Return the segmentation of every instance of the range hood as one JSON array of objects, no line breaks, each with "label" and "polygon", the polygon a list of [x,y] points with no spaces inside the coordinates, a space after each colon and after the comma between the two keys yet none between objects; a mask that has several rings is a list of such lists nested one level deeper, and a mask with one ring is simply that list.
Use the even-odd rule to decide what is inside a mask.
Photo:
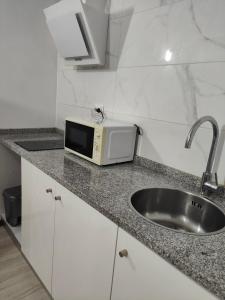
[{"label": "range hood", "polygon": [[106,0],[63,0],[45,9],[44,12],[49,30],[52,36],[58,51],[67,62],[72,65],[104,65],[105,61],[107,40],[108,18],[108,14],[105,13]]}]

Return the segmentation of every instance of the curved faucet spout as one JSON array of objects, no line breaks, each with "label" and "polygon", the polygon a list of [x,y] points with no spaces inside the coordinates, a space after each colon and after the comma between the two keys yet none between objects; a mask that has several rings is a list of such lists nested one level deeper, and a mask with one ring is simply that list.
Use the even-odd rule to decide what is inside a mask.
[{"label": "curved faucet spout", "polygon": [[[213,173],[213,168],[215,157],[219,136],[219,129],[217,121],[212,117],[210,116],[204,116],[195,122],[189,132],[185,143],[185,148],[189,149],[191,146],[194,137],[196,133],[199,128],[203,123],[208,122],[212,125],[213,131],[213,136],[212,143],[206,168],[206,170],[203,175],[202,184],[202,188],[201,186],[202,192],[205,185],[205,183],[207,187],[209,181],[212,181]],[[217,176],[218,175],[214,174],[215,180],[217,186]]]}]

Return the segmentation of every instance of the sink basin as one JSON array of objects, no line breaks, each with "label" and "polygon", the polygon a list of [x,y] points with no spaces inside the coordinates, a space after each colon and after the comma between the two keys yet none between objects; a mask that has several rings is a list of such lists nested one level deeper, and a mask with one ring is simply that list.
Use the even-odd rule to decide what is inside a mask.
[{"label": "sink basin", "polygon": [[192,194],[187,192],[177,190],[160,188],[148,189],[140,190],[133,194],[131,198],[131,204],[134,209],[137,212],[146,219],[159,225],[177,231],[185,233],[201,235],[206,234],[218,233],[225,229],[225,216],[221,209],[209,200]]}]

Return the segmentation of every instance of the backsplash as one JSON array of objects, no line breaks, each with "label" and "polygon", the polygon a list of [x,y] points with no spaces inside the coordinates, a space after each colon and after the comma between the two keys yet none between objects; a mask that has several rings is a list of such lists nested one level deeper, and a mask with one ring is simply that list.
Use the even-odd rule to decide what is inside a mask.
[{"label": "backsplash", "polygon": [[200,176],[205,168],[212,137],[212,129],[206,126],[200,129],[195,138],[192,148],[188,150],[184,149],[185,138],[193,122],[198,118],[204,115],[211,115],[216,118],[222,130],[218,158],[220,158],[218,175],[222,184],[225,177],[225,150],[221,151],[225,137],[225,22],[224,14],[225,8],[225,0],[112,0],[108,42],[108,63],[104,68],[81,70],[74,70],[69,67],[65,67],[62,60],[58,58],[57,118],[57,127],[63,128],[65,116],[89,117],[95,104],[103,104],[107,116],[111,118],[131,121],[142,127],[144,134],[139,140],[137,154],[150,159],[195,175]]}]

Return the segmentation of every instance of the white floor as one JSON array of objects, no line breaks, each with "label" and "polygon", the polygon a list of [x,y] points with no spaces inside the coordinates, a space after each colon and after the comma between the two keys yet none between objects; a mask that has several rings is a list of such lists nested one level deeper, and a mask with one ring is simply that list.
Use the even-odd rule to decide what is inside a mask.
[{"label": "white floor", "polygon": [[6,220],[5,214],[2,214],[2,217],[4,221],[5,221],[12,232],[19,243],[21,244],[21,226],[18,226],[14,227],[9,224]]}]

